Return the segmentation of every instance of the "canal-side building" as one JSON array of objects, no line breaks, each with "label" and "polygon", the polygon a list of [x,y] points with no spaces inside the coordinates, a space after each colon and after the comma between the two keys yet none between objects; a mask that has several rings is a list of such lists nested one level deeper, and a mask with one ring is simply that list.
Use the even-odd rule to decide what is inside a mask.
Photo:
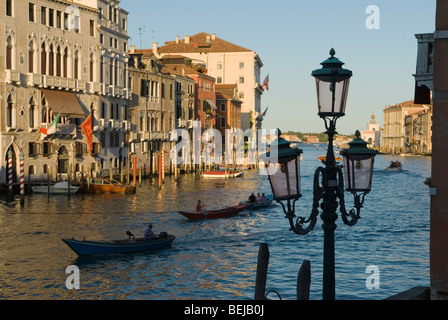
[{"label": "canal-side building", "polygon": [[434,33],[415,35],[418,41],[417,64],[417,70],[414,76],[416,81],[415,90],[415,97],[418,103],[431,104],[433,116],[431,121],[432,160],[430,188],[431,201],[430,224],[430,283],[432,300],[446,300],[448,296],[448,255],[446,254],[448,247],[446,236],[448,229],[448,218],[446,209],[448,205],[448,172],[446,168],[446,161],[448,154],[448,147],[447,143],[448,133],[446,129],[448,114],[448,80],[446,76],[448,72],[446,61],[448,54],[448,1],[437,0],[436,10],[435,29]]},{"label": "canal-side building", "polygon": [[223,145],[225,145],[226,130],[234,130],[241,129],[241,109],[242,101],[237,98],[236,84],[229,91],[222,87],[227,85],[224,85],[223,84],[220,88],[217,84],[216,89],[220,90],[216,92],[216,103],[217,107],[216,114],[216,128],[221,132]]},{"label": "canal-side building", "polygon": [[406,127],[405,122],[405,117],[411,114],[429,109],[431,107],[427,105],[415,104],[413,100],[403,102],[392,106],[388,106],[383,110],[384,114],[384,121],[382,135],[382,142],[381,151],[387,153],[404,153],[406,150],[406,146],[408,139],[405,130]]},{"label": "canal-side building", "polygon": [[[116,175],[124,169],[132,165],[129,159],[129,147],[128,140],[131,129],[131,122],[129,110],[129,104],[131,96],[129,91],[128,50],[128,42],[129,38],[127,34],[128,22],[128,12],[120,7],[121,0],[98,0],[97,25],[94,21],[90,23],[90,36],[97,40],[99,49],[91,48],[88,55],[84,59],[89,58],[89,68],[90,94],[96,99],[93,108],[94,120],[93,131],[100,143],[101,149],[96,158],[103,175],[107,174],[112,171]],[[83,3],[87,1],[77,1]]]},{"label": "canal-side building", "polygon": [[236,84],[238,88],[238,99],[242,101],[241,114],[241,124],[243,131],[250,128],[254,128],[255,120],[256,116],[261,112],[261,98],[263,91],[260,81],[260,75],[263,64],[260,58],[256,52],[222,39],[213,34],[203,32],[190,36],[185,36],[183,40],[178,37],[173,41],[166,41],[164,46],[158,47],[157,43],[153,43],[153,52],[159,58],[169,55],[181,55],[189,58],[193,64],[201,64],[207,69],[205,73],[216,80],[216,84]]},{"label": "canal-side building", "polygon": [[[49,173],[52,179],[65,179],[68,173],[74,173],[76,177],[83,171],[95,175],[110,162],[118,164],[118,158],[125,159],[127,151],[121,147],[122,135],[118,133],[126,116],[127,97],[124,89],[126,78],[124,74],[126,55],[125,47],[126,30],[122,27],[127,19],[127,12],[119,8],[120,1],[85,1],[5,0],[0,3],[0,40],[3,44],[0,62],[0,93],[1,105],[0,138],[1,161],[0,184],[7,183],[6,164],[8,151],[12,151],[13,173],[14,183],[18,182],[19,156],[23,151],[25,177],[35,180],[45,179]],[[88,140],[80,125],[91,115],[93,119],[93,134]],[[114,29],[113,33],[117,39],[117,47],[114,40],[111,46],[101,43],[110,27]],[[42,135],[41,130],[55,129],[53,134]],[[113,129],[105,135],[103,129],[106,125]],[[116,63],[102,59],[111,55]],[[50,127],[56,118],[58,123]]]},{"label": "canal-side building", "polygon": [[[194,105],[188,105],[188,112],[193,112],[193,119],[201,122],[201,132],[206,130],[215,128],[216,120],[216,109],[215,80],[216,79],[206,74],[206,71],[201,64],[192,64],[188,58],[181,56],[166,56],[161,59],[164,67],[162,71],[172,74],[182,75],[194,80],[194,86],[187,85],[189,87],[179,88],[180,91],[186,90],[189,96],[194,96]],[[188,114],[188,118],[191,119],[191,114]]]},{"label": "canal-side building", "polygon": [[142,63],[142,54],[135,54],[131,48],[129,68],[130,66],[130,85],[132,96],[130,107],[132,129],[129,136],[130,160],[136,157],[136,162],[143,173],[153,173],[158,172],[163,157],[164,173],[172,170],[169,158],[169,153],[175,143],[170,140],[171,131],[175,129],[176,116],[175,118],[175,79],[168,75],[159,72],[157,67],[151,68],[147,68],[146,63]]}]

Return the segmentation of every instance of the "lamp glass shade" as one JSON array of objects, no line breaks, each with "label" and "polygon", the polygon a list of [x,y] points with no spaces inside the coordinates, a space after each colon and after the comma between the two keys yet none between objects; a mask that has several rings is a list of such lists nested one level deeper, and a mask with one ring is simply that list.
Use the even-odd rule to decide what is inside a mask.
[{"label": "lamp glass shade", "polygon": [[374,163],[374,155],[352,155],[348,156],[343,156],[344,161],[345,181],[346,190],[352,192],[369,192],[371,188],[372,182],[373,171]]},{"label": "lamp glass shade", "polygon": [[319,116],[323,117],[327,116],[334,117],[340,117],[345,115],[345,110],[347,101],[350,78],[342,76],[334,75],[328,76],[322,76],[316,77],[316,84],[318,104],[318,112]]},{"label": "lamp glass shade", "polygon": [[297,199],[301,197],[300,174],[300,163],[299,156],[298,156],[288,161],[275,163],[268,163],[268,169],[269,179],[275,200],[277,201],[282,200]]}]

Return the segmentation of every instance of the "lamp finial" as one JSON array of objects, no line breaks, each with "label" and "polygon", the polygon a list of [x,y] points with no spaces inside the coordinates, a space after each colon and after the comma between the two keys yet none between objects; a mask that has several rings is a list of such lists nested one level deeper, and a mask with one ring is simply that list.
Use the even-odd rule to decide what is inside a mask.
[{"label": "lamp finial", "polygon": [[331,53],[329,54],[333,57],[335,54],[335,50],[332,48],[329,53]]}]

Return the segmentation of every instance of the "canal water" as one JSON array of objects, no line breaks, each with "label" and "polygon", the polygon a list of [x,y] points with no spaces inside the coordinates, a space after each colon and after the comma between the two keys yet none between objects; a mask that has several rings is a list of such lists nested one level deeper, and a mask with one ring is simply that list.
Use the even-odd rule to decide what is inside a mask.
[{"label": "canal water", "polygon": [[[238,204],[253,192],[271,193],[267,178],[255,170],[246,172],[245,177],[226,180],[208,180],[191,175],[168,177],[160,190],[156,181],[144,180],[133,195],[100,195],[50,196],[34,194],[27,197],[23,208],[16,202],[0,204],[0,299],[162,299],[166,300],[191,299],[253,299],[258,251],[260,243],[267,242],[271,253],[267,281],[267,289],[277,291],[283,300],[295,300],[297,273],[304,259],[311,261],[311,300],[321,300],[322,282],[323,232],[320,217],[314,231],[302,237],[291,232],[280,205],[257,211],[247,211],[235,217],[217,220],[189,221],[176,210],[193,210],[199,198],[209,209]],[[430,176],[430,157],[376,156],[372,191],[367,196],[359,223],[353,227],[345,226],[340,218],[336,221],[336,296],[338,300],[376,300],[385,298],[416,286],[429,286],[429,189],[423,182]],[[164,231],[177,236],[171,248],[153,252],[92,258],[80,258],[62,242],[61,238],[91,239],[118,239],[126,237],[125,232],[130,229],[136,236],[142,236],[149,221],[153,224],[155,233]],[[312,197],[312,183],[314,171],[320,164],[316,158],[325,154],[324,143],[319,147],[303,145],[302,188],[304,196],[297,202],[297,214],[307,216],[311,213]],[[80,271],[80,290],[66,289],[66,267],[76,265]],[[371,274],[365,272],[369,266],[376,266],[379,273],[379,289],[368,289],[365,282]],[[383,171],[392,160],[400,160],[404,165],[404,172],[392,173]],[[352,194],[346,194],[345,201],[350,208],[353,200]],[[277,295],[270,293],[269,298],[278,299]]]}]

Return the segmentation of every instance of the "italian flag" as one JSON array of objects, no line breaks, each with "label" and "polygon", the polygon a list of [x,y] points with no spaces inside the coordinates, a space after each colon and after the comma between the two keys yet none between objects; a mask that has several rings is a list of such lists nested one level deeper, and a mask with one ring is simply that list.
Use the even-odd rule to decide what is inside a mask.
[{"label": "italian flag", "polygon": [[41,139],[45,138],[45,136],[50,135],[56,132],[57,128],[60,118],[61,113],[59,111],[59,113],[52,123],[51,123],[50,127],[46,129],[42,128],[40,128],[41,135]]}]

